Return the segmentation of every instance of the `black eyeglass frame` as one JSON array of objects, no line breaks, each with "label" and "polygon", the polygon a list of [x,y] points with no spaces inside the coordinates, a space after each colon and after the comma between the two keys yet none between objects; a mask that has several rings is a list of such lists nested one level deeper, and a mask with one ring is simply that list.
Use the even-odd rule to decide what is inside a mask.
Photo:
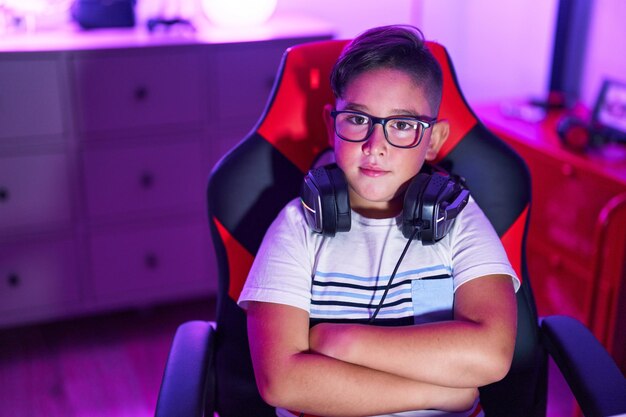
[{"label": "black eyeglass frame", "polygon": [[[331,111],[331,117],[333,117],[335,134],[341,139],[348,142],[358,143],[367,141],[372,133],[376,124],[380,124],[383,128],[384,135],[387,142],[394,147],[404,149],[410,149],[419,146],[426,130],[433,126],[437,122],[437,118],[425,120],[412,116],[394,116],[383,118],[377,117],[363,112],[348,110],[335,110],[337,109]],[[419,136],[414,144],[405,146],[397,145],[391,142],[388,137],[386,126],[388,122],[395,120],[411,120],[415,121],[421,125],[422,129]],[[341,114],[351,114],[368,117],[371,121],[371,124],[366,135],[363,139],[356,140],[343,137],[337,130],[336,117]]]}]

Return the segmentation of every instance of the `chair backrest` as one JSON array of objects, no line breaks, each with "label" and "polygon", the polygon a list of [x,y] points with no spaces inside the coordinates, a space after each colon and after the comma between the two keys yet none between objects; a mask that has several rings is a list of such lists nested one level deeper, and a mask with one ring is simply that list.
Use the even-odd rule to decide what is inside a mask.
[{"label": "chair backrest", "polygon": [[[262,402],[256,389],[248,347],[245,315],[236,302],[251,264],[267,228],[284,205],[298,195],[303,176],[328,145],[322,114],[323,105],[335,102],[329,83],[330,70],[347,41],[334,40],[304,44],[290,48],[284,54],[273,90],[264,113],[251,133],[219,162],[212,174],[208,189],[209,219],[218,259],[219,283],[217,322],[218,337],[216,355],[217,379],[216,408],[221,417],[274,415],[273,410]],[[524,243],[530,198],[530,183],[527,168],[518,155],[486,129],[471,110],[460,91],[450,59],[443,46],[429,41],[428,46],[442,67],[444,76],[443,97],[439,117],[450,121],[451,128],[450,137],[441,151],[437,162],[448,170],[465,178],[474,197],[495,227],[507,251],[510,260],[523,282],[517,297],[519,314],[518,333],[514,362],[510,373],[504,380],[481,390],[481,401],[488,415],[529,416],[544,414],[546,401],[546,360],[539,343],[536,311],[525,268]]]}]

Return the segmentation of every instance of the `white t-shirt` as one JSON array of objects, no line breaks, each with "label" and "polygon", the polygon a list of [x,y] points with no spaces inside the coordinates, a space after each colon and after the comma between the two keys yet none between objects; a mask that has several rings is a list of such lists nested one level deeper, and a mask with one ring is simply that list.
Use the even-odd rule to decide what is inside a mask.
[{"label": "white t-shirt", "polygon": [[[258,252],[239,299],[239,306],[246,308],[247,301],[263,301],[290,305],[307,311],[312,319],[330,320],[343,319],[368,319],[378,305],[385,287],[407,242],[401,231],[401,217],[382,219],[371,219],[352,212],[351,231],[325,237],[310,230],[302,214],[299,199],[294,199],[284,208],[270,227]],[[457,218],[449,233],[440,241],[432,245],[424,245],[418,241],[413,241],[398,270],[377,319],[415,318],[415,322],[421,322],[424,315],[432,313],[439,315],[444,307],[451,311],[453,292],[465,282],[489,274],[509,274],[514,281],[516,292],[519,287],[519,280],[509,262],[498,236],[474,200],[471,197],[467,205]]]},{"label": "white t-shirt", "polygon": [[[384,219],[371,219],[352,212],[350,231],[326,237],[311,231],[305,221],[299,199],[293,199],[280,213],[269,229],[257,254],[238,302],[245,309],[249,301],[272,302],[300,308],[308,312],[312,323],[323,321],[367,321],[376,310],[398,260],[408,241],[401,232],[402,216]],[[494,229],[472,197],[446,236],[435,244],[425,245],[416,240],[412,242],[396,273],[376,320],[384,320],[393,325],[403,325],[453,319],[454,291],[468,281],[490,274],[503,274],[511,276],[516,292],[520,284]],[[442,414],[438,411],[421,411],[402,415],[419,416],[465,415],[461,414]]]}]

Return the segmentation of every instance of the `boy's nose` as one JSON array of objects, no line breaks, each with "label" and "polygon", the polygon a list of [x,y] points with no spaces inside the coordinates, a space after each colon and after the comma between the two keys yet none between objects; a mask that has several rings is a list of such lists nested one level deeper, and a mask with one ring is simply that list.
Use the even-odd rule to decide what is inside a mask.
[{"label": "boy's nose", "polygon": [[383,125],[377,123],[374,128],[368,139],[362,145],[364,153],[368,155],[372,154],[375,155],[381,155],[386,152],[388,143],[385,137]]}]

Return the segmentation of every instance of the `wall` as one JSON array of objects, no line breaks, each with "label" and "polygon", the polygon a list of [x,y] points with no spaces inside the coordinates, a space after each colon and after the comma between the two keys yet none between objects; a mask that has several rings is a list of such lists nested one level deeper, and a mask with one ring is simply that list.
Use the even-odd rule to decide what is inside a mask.
[{"label": "wall", "polygon": [[547,89],[552,40],[552,30],[556,7],[556,0],[510,0],[503,2],[496,0],[425,0],[382,2],[371,0],[362,1],[350,0],[339,1],[323,0],[312,2],[305,0],[281,0],[276,12],[295,12],[323,18],[335,26],[339,37],[352,37],[366,28],[385,24],[402,23],[414,24],[422,29],[427,39],[439,41],[447,47],[456,66],[457,74],[468,100],[475,102],[513,98],[542,96]]},{"label": "wall", "polygon": [[429,39],[439,41],[447,47],[455,65],[458,77],[467,99],[472,102],[483,102],[513,98],[542,97],[547,89],[552,48],[552,34],[556,8],[556,0],[511,0],[504,2],[497,0],[469,0],[461,2],[453,0],[418,0],[415,5],[413,21],[421,28]]},{"label": "wall", "polygon": [[[456,67],[461,84],[468,99],[473,102],[500,100],[510,98],[542,97],[547,91],[551,66],[553,36],[558,0],[511,0],[504,2],[496,0],[469,0],[462,2],[451,0],[417,0],[413,9],[413,22],[422,28],[429,39],[438,40],[448,48]],[[626,3],[622,0],[590,0],[592,4],[587,44],[579,46],[586,49],[585,66],[583,70],[580,100],[589,107],[593,106],[604,78],[610,78],[626,82],[626,54],[618,52],[621,40],[626,39]]]},{"label": "wall", "polygon": [[336,29],[337,38],[350,38],[371,27],[390,24],[411,23],[413,6],[413,0],[395,0],[391,2],[383,2],[376,0],[279,0],[276,13],[297,13],[319,18],[331,23]]},{"label": "wall", "polygon": [[589,31],[589,37],[587,47],[587,59],[583,75],[583,84],[581,90],[583,102],[589,106],[593,105],[600,90],[603,78],[610,78],[626,83],[626,55],[623,45],[624,39],[626,39],[626,2],[622,0],[595,0]]}]

